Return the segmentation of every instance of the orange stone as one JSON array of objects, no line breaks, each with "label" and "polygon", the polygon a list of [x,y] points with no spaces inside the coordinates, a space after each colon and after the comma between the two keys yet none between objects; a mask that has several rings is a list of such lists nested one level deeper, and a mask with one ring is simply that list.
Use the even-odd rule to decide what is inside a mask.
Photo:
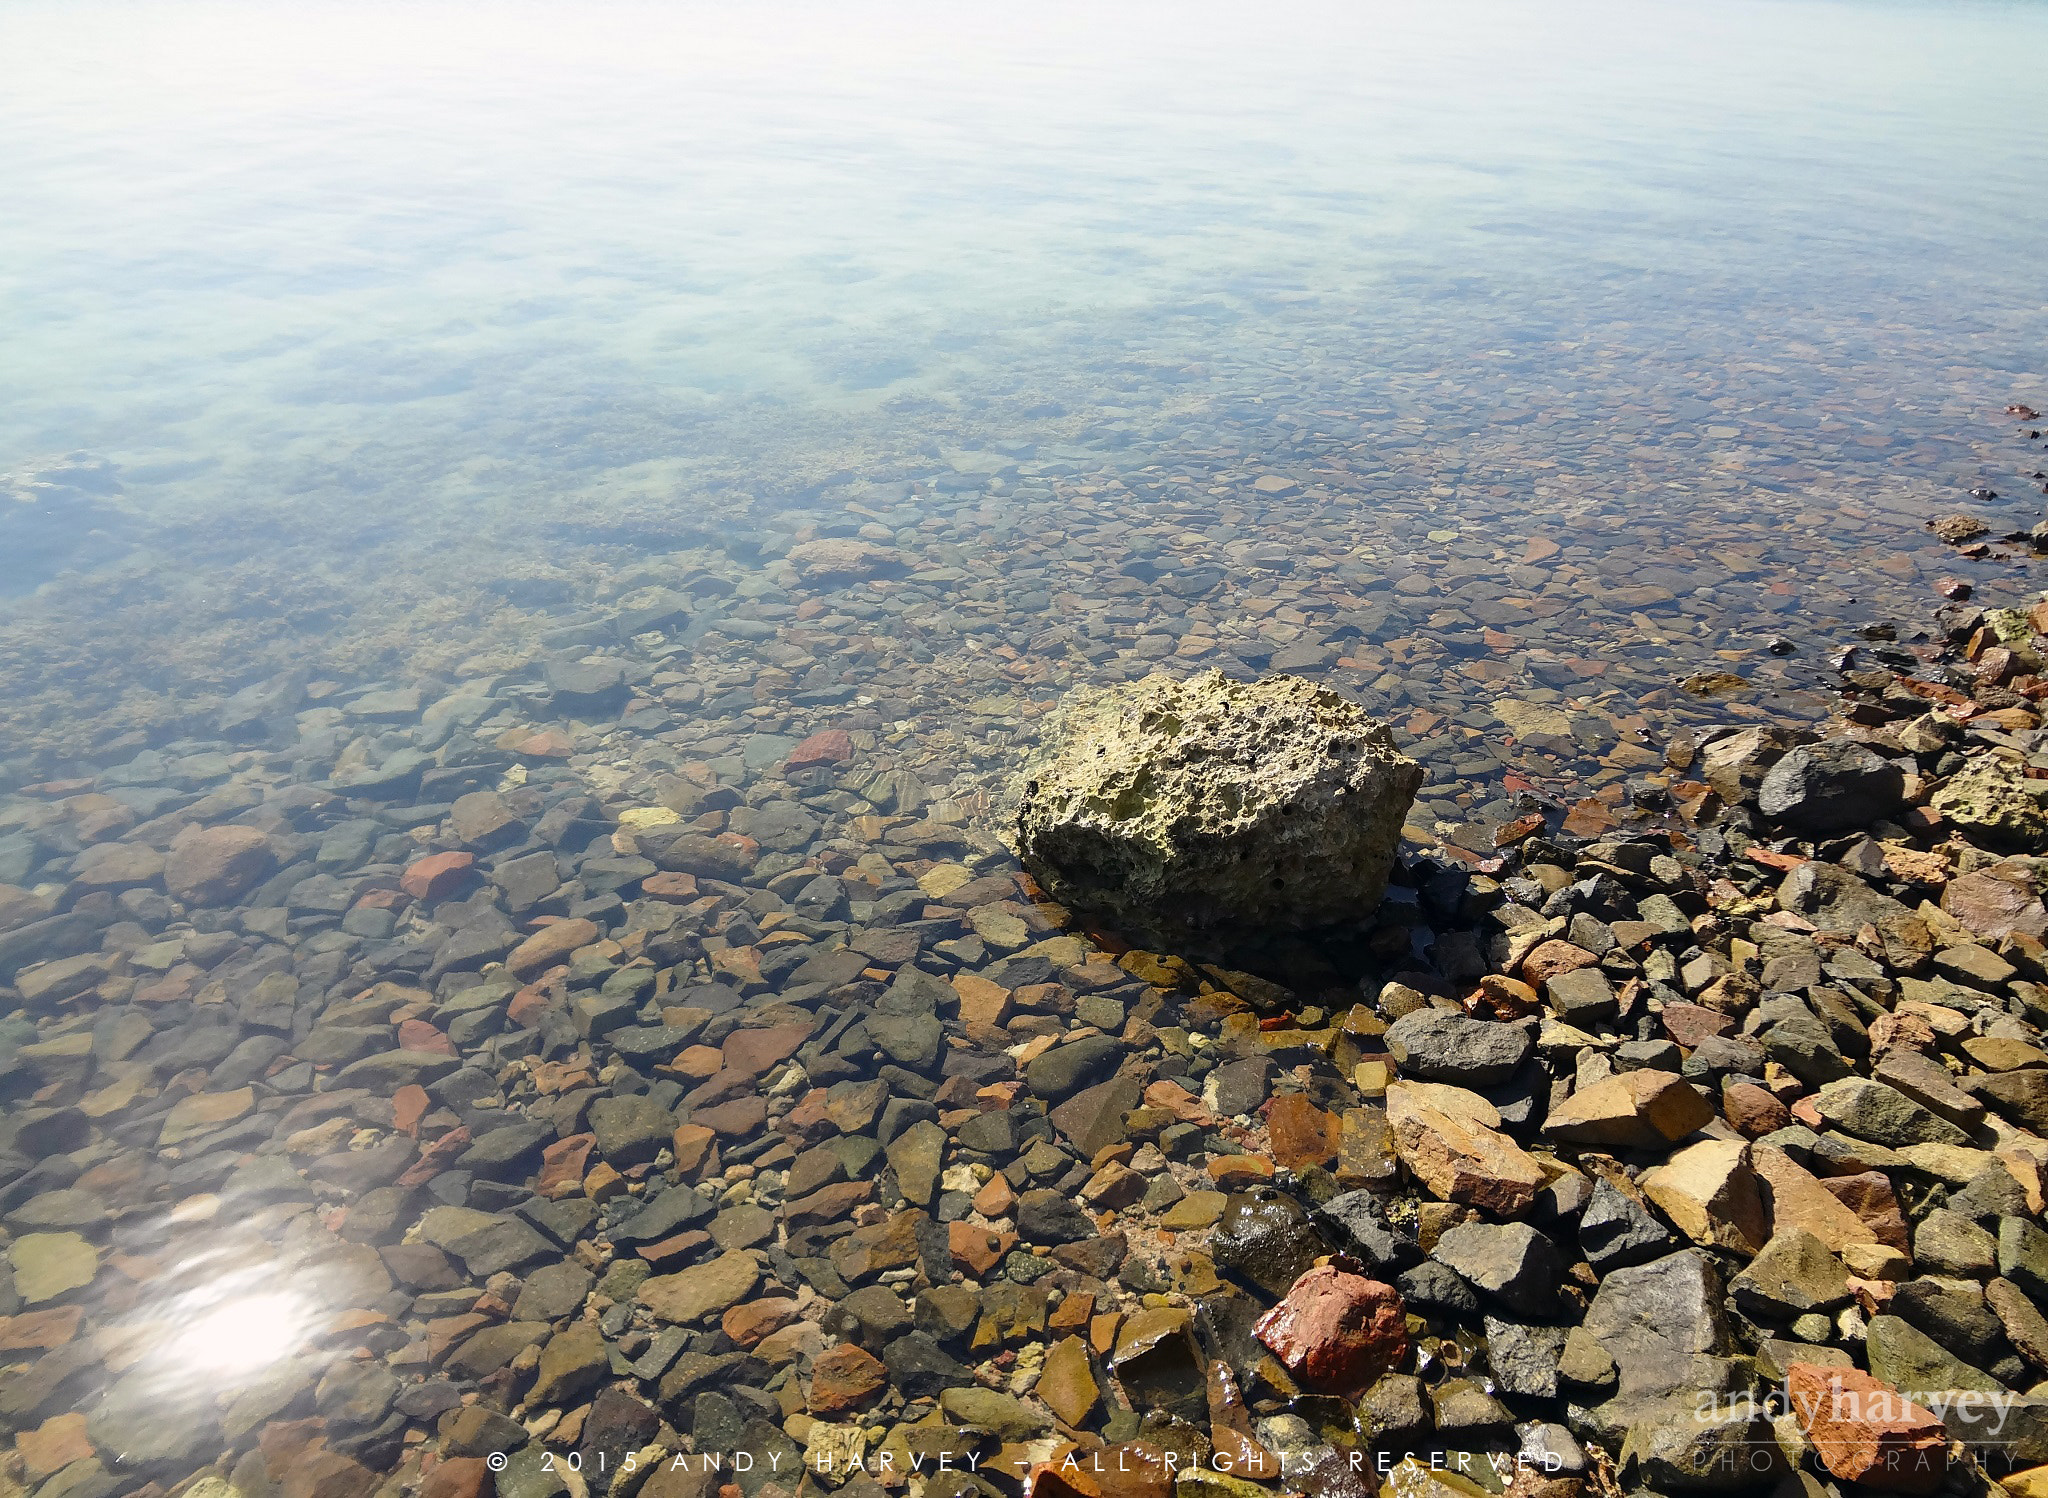
[{"label": "orange stone", "polygon": [[1236,1190],[1270,1182],[1275,1170],[1273,1161],[1265,1156],[1247,1155],[1231,1155],[1212,1158],[1207,1165],[1207,1172],[1217,1184],[1227,1190]]},{"label": "orange stone", "polygon": [[576,950],[597,941],[601,934],[596,924],[584,918],[566,918],[552,921],[521,942],[506,959],[507,968],[516,977],[524,979],[534,976],[564,961]]},{"label": "orange stone", "polygon": [[393,1126],[396,1131],[416,1137],[419,1124],[431,1107],[431,1100],[424,1088],[417,1084],[405,1084],[393,1094]]},{"label": "orange stone", "polygon": [[75,1334],[83,1313],[81,1307],[73,1305],[52,1309],[29,1312],[0,1319],[0,1351],[47,1351],[67,1344]]},{"label": "orange stone", "polygon": [[998,1219],[1008,1216],[1015,1207],[1016,1194],[1008,1179],[998,1172],[973,1197],[971,1204],[974,1211],[985,1218]]},{"label": "orange stone", "polygon": [[86,1433],[87,1425],[86,1417],[78,1412],[50,1416],[36,1430],[19,1432],[16,1437],[16,1446],[30,1478],[40,1480],[79,1460],[90,1457],[95,1453]]},{"label": "orange stone", "polygon": [[645,897],[673,904],[686,904],[696,899],[699,893],[696,878],[688,873],[662,871],[648,877],[641,882],[641,892]]},{"label": "orange stone", "polygon": [[688,1178],[693,1178],[717,1162],[716,1131],[699,1124],[691,1123],[678,1126],[672,1137],[672,1150],[677,1170]]},{"label": "orange stone", "polygon": [[1273,1097],[1267,1107],[1267,1126],[1274,1160],[1280,1167],[1294,1171],[1328,1164],[1337,1157],[1341,1136],[1341,1119],[1315,1106],[1304,1093],[1287,1093]]},{"label": "orange stone", "polygon": [[1912,1403],[1891,1386],[1858,1369],[1795,1363],[1786,1372],[1786,1388],[1795,1417],[1827,1468],[1836,1478],[1874,1488],[1907,1493],[1929,1493],[1941,1486],[1947,1467],[1947,1442],[1944,1424],[1928,1411]]},{"label": "orange stone", "polygon": [[554,1141],[545,1147],[542,1153],[542,1163],[535,1190],[543,1199],[557,1200],[582,1194],[584,1169],[595,1143],[595,1134],[583,1133]]},{"label": "orange stone", "polygon": [[721,1328],[740,1349],[750,1349],[770,1334],[797,1321],[799,1312],[796,1300],[785,1297],[771,1297],[728,1308],[721,1317]]},{"label": "orange stone", "polygon": [[1017,1240],[1014,1233],[998,1233],[965,1221],[956,1221],[948,1224],[949,1247],[955,1264],[976,1277],[986,1274],[999,1263]]}]

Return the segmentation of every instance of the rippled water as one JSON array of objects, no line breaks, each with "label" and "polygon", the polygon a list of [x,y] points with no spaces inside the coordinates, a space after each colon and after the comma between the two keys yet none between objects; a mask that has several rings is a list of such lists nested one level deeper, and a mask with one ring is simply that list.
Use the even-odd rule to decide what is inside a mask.
[{"label": "rippled water", "polygon": [[[27,1348],[61,1359],[82,1307],[101,1347],[59,1369],[81,1401],[115,1385],[125,1440],[175,1364],[220,1369],[225,1439],[142,1426],[166,1478],[304,1402],[334,1312],[392,1304],[403,1331],[347,1330],[412,1377],[442,1290],[391,1300],[361,1200],[377,1169],[421,1171],[438,1201],[511,1210],[526,1177],[472,1184],[389,1116],[403,1070],[368,1073],[357,1142],[320,1105],[336,1069],[284,1046],[433,1019],[482,1075],[532,1058],[462,1017],[536,915],[646,916],[631,836],[700,815],[760,842],[705,949],[661,956],[662,984],[703,984],[768,1026],[789,965],[753,924],[820,870],[840,893],[798,932],[832,959],[880,932],[878,892],[979,890],[991,912],[918,959],[947,973],[1123,982],[1078,941],[1006,968],[1027,939],[986,814],[1034,721],[1063,688],[1166,668],[1315,674],[1387,716],[1430,773],[1410,839],[1476,861],[1503,820],[1536,807],[1597,831],[1657,779],[1673,732],[1732,717],[1820,714],[1823,653],[1880,621],[1909,637],[1952,571],[2001,601],[2039,586],[2017,549],[1969,561],[1925,535],[1928,517],[1968,507],[2005,533],[2039,520],[2042,447],[2003,408],[2048,394],[2039,166],[2048,11],[2015,5],[1162,6],[261,6],[21,2],[0,13],[0,328],[0,691],[0,972],[6,991],[8,1221],[122,1251],[56,1291]],[[261,827],[284,884],[173,902],[161,859],[186,821]],[[400,869],[443,843],[564,867],[571,889],[397,897]],[[502,796],[508,836],[464,831],[450,807],[466,791]],[[823,772],[787,763],[810,734],[852,735]],[[644,967],[634,948],[556,981],[591,984]],[[820,538],[868,549],[843,573],[814,563]],[[1123,1001],[1090,992],[1083,1020],[1115,1031]],[[1405,926],[1370,961],[1426,960]],[[840,1012],[798,978],[801,1018]],[[910,960],[886,940],[857,950],[884,969]],[[508,1083],[522,1119],[551,1093]]]}]

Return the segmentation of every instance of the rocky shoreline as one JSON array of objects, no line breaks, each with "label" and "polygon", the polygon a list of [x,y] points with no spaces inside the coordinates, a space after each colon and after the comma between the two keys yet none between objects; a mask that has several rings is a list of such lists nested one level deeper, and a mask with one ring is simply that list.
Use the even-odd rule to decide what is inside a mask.
[{"label": "rocky shoreline", "polygon": [[[641,592],[542,667],[417,687],[276,680],[235,699],[214,742],[182,741],[78,777],[19,786],[0,810],[0,1218],[0,1417],[16,1434],[5,1482],[37,1497],[369,1498],[836,1491],[1224,1498],[1256,1494],[1833,1490],[1862,1477],[1910,1490],[2048,1492],[2048,1265],[2041,1172],[2048,1161],[2048,913],[2040,902],[2042,630],[2048,611],[1944,609],[1938,641],[1859,647],[1823,738],[1753,720],[1636,752],[1603,799],[1509,808],[1484,848],[1411,849],[1368,928],[1220,953],[1144,951],[1079,924],[1020,872],[973,799],[940,795],[892,755],[892,725],[849,694],[809,733],[748,686],[665,665],[728,581]],[[822,598],[891,564],[872,539],[814,536],[778,563]],[[685,759],[631,750],[687,712],[738,725]],[[1925,1401],[1874,1414],[1869,1379]],[[1523,704],[1529,738],[1562,730]]]}]

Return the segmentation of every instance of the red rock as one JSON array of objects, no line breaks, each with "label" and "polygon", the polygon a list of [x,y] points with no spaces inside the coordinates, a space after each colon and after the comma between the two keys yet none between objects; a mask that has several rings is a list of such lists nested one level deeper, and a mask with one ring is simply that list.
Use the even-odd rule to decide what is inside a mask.
[{"label": "red rock", "polygon": [[787,759],[784,769],[793,770],[843,763],[853,757],[853,746],[850,736],[845,730],[831,729],[814,733],[796,746]]},{"label": "red rock", "polygon": [[404,891],[385,888],[373,888],[367,890],[357,899],[353,908],[371,910],[386,910],[400,913],[414,902],[414,897]]},{"label": "red rock", "polygon": [[458,1052],[446,1034],[427,1021],[419,1019],[407,1019],[398,1025],[398,1040],[401,1049],[456,1056]]},{"label": "red rock", "polygon": [[462,888],[473,878],[475,859],[472,853],[451,851],[432,854],[415,861],[407,867],[400,881],[401,888],[416,899],[423,901],[442,899]]},{"label": "red rock", "polygon": [[595,1134],[581,1133],[556,1140],[545,1147],[542,1153],[542,1163],[535,1190],[544,1199],[552,1201],[581,1193],[584,1170],[595,1143]]},{"label": "red rock", "polygon": [[971,1205],[974,1211],[986,1218],[997,1219],[1007,1216],[1016,1204],[1016,1191],[1002,1174],[998,1173],[982,1186],[972,1199]]},{"label": "red rock", "polygon": [[1524,958],[1521,970],[1524,980],[1535,987],[1551,979],[1586,967],[1597,965],[1598,959],[1593,953],[1566,941],[1551,939],[1541,943]]},{"label": "red rock", "polygon": [[843,1344],[820,1355],[813,1363],[808,1408],[813,1414],[829,1415],[857,1409],[877,1396],[887,1386],[888,1372],[880,1361],[854,1344]]},{"label": "red rock", "polygon": [[764,1028],[735,1030],[724,1042],[722,1051],[725,1067],[741,1075],[757,1078],[794,1054],[809,1037],[813,1027],[807,1020]]},{"label": "red rock", "polygon": [[1303,1384],[1320,1391],[1357,1399],[1376,1379],[1397,1365],[1407,1349],[1403,1301],[1391,1285],[1329,1267],[1311,1269],[1297,1280],[1286,1297],[1255,1324],[1254,1334]]},{"label": "red rock", "polygon": [[441,1460],[427,1473],[420,1488],[420,1498],[495,1498],[495,1479],[485,1458],[475,1457],[458,1457]]},{"label": "red rock", "polygon": [[507,967],[515,977],[523,979],[534,976],[567,959],[575,950],[598,941],[601,933],[593,921],[581,918],[566,918],[550,922],[520,943],[506,959]]},{"label": "red rock", "polygon": [[1338,1117],[1315,1106],[1305,1094],[1289,1093],[1273,1097],[1266,1109],[1269,1138],[1274,1159],[1283,1168],[1296,1171],[1327,1164],[1336,1158],[1341,1137],[1341,1122]]},{"label": "red rock", "polygon": [[253,827],[229,825],[206,828],[189,827],[172,842],[162,874],[168,895],[188,905],[217,905],[230,902],[251,889],[272,867],[274,856],[267,836]]},{"label": "red rock", "polygon": [[544,1012],[551,1001],[549,995],[542,989],[535,987],[526,987],[514,994],[507,1007],[507,1014],[514,1024],[523,1028],[531,1028]]},{"label": "red rock", "polygon": [[1677,1044],[1690,1050],[1709,1038],[1731,1035],[1736,1027],[1736,1021],[1730,1016],[1705,1006],[1685,1001],[1666,1003],[1660,1017],[1667,1036]]},{"label": "red rock", "polygon": [[2048,909],[2022,884],[1985,869],[1957,876],[1948,883],[1941,897],[1941,909],[1978,936],[1989,942],[2017,932],[2039,939],[2048,934]]},{"label": "red rock", "polygon": [[465,1127],[458,1126],[436,1140],[422,1151],[418,1160],[396,1179],[395,1185],[407,1188],[423,1186],[436,1175],[448,1168],[449,1164],[467,1148],[471,1141],[470,1131]]},{"label": "red rock", "polygon": [[1730,1085],[1723,1090],[1722,1110],[1729,1124],[1746,1137],[1755,1139],[1790,1125],[1792,1114],[1783,1102],[1765,1089],[1753,1083],[1744,1082]]},{"label": "red rock", "polygon": [[1947,1470],[1947,1437],[1942,1421],[1905,1398],[1891,1386],[1857,1369],[1796,1363],[1787,1370],[1786,1387],[1797,1424],[1817,1448],[1822,1462],[1835,1477],[1886,1491],[1929,1493],[1940,1487]]}]

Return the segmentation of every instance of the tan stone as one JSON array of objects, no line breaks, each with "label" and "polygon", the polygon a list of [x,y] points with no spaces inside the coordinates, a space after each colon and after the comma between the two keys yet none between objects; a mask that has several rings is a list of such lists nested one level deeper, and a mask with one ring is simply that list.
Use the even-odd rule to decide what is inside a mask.
[{"label": "tan stone", "polygon": [[1476,1206],[1500,1216],[1512,1217],[1527,1209],[1548,1179],[1537,1160],[1500,1132],[1467,1118],[1461,1119],[1432,1106],[1404,1082],[1389,1087],[1387,1113],[1399,1159],[1427,1190],[1441,1200]]},{"label": "tan stone", "polygon": [[1828,1190],[1819,1179],[1774,1145],[1756,1144],[1750,1148],[1750,1165],[1769,1188],[1773,1226],[1778,1230],[1798,1227],[1818,1238],[1832,1252],[1842,1255],[1853,1245],[1880,1243],[1879,1233],[1834,1193]]},{"label": "tan stone", "polygon": [[1574,1093],[1551,1112],[1542,1130],[1547,1138],[1578,1144],[1628,1148],[1654,1148],[1673,1142],[1701,1128],[1716,1115],[1712,1104],[1680,1076],[1651,1068],[1613,1074]]},{"label": "tan stone", "polygon": [[1086,1345],[1079,1337],[1069,1336],[1056,1343],[1048,1353],[1035,1392],[1060,1421],[1070,1427],[1082,1427],[1100,1402],[1101,1392]]},{"label": "tan stone", "polygon": [[678,1324],[689,1324],[720,1313],[748,1297],[760,1282],[760,1271],[753,1256],[743,1251],[734,1251],[675,1274],[652,1277],[641,1284],[637,1298],[663,1320]]},{"label": "tan stone", "polygon": [[194,1094],[176,1102],[166,1115],[160,1131],[158,1143],[160,1147],[170,1147],[244,1117],[253,1110],[255,1101],[253,1087],[246,1086],[227,1092]]},{"label": "tan stone", "polygon": [[1754,1257],[1770,1238],[1771,1221],[1758,1177],[1749,1162],[1750,1145],[1709,1139],[1676,1153],[1666,1164],[1644,1173],[1639,1183],[1643,1191],[1688,1237],[1701,1244],[1723,1247]]},{"label": "tan stone", "polygon": [[255,828],[231,825],[207,828],[189,827],[175,839],[166,858],[162,876],[169,896],[188,905],[218,905],[234,900],[255,885],[270,869],[274,857],[267,837]]}]

